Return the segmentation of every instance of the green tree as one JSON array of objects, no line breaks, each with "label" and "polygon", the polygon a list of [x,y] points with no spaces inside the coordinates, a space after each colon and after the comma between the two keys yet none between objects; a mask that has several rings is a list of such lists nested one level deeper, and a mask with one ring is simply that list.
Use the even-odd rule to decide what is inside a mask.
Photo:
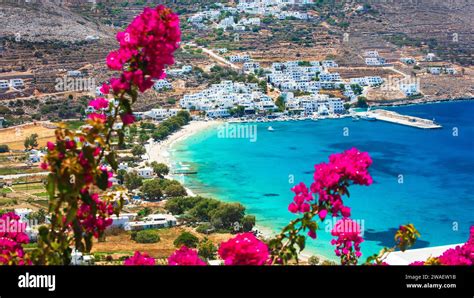
[{"label": "green tree", "polygon": [[199,242],[199,240],[196,236],[189,232],[185,232],[187,231],[183,232],[177,237],[173,243],[178,248],[184,245],[185,246],[189,248],[196,248]]},{"label": "green tree", "polygon": [[131,151],[134,156],[140,156],[146,153],[146,151],[144,147],[140,145],[134,145],[131,150]]},{"label": "green tree", "polygon": [[185,123],[187,123],[191,120],[191,116],[189,112],[185,110],[181,110],[177,113],[176,117],[180,117],[184,119],[185,119]]},{"label": "green tree", "polygon": [[153,230],[149,229],[151,230],[146,230],[138,231],[135,237],[135,241],[138,243],[156,243],[160,241],[160,237],[157,231],[155,230]]},{"label": "green tree", "polygon": [[120,184],[123,184],[125,181],[125,175],[127,174],[126,170],[121,169],[117,171],[117,173],[116,177]]},{"label": "green tree", "polygon": [[125,181],[125,185],[129,190],[133,190],[138,188],[142,186],[143,184],[143,178],[138,175],[135,171],[131,171],[133,172],[126,173],[124,176]]},{"label": "green tree", "polygon": [[222,203],[216,200],[206,198],[201,200],[189,211],[189,214],[193,217],[198,221],[210,221],[211,219],[211,213],[217,209]]},{"label": "green tree", "polygon": [[173,197],[179,197],[186,196],[187,194],[186,190],[182,185],[178,184],[171,184],[164,188],[164,192],[165,194],[168,198]]},{"label": "green tree", "polygon": [[28,137],[26,138],[24,142],[24,146],[26,150],[32,149],[38,147],[38,141],[37,143],[38,134],[34,133],[35,134],[32,134]]},{"label": "green tree", "polygon": [[365,97],[361,96],[359,96],[357,101],[356,106],[360,108],[366,108],[368,107],[367,100]]},{"label": "green tree", "polygon": [[285,101],[283,97],[281,96],[280,96],[276,99],[275,104],[278,108],[279,111],[281,112],[285,111]]},{"label": "green tree", "polygon": [[198,248],[198,255],[204,259],[208,259],[212,260],[216,258],[217,249],[215,245],[207,238],[205,238],[199,243]]},{"label": "green tree", "polygon": [[182,197],[172,198],[166,201],[165,208],[166,209],[173,214],[178,215],[182,214],[189,210],[195,206],[201,201],[206,199],[198,196],[195,197]]},{"label": "green tree", "polygon": [[151,215],[152,209],[148,207],[146,207],[142,209],[136,214],[140,217],[144,217],[149,215],[150,213]]},{"label": "green tree", "polygon": [[151,167],[153,168],[154,173],[158,175],[158,176],[162,178],[169,173],[169,168],[166,164],[162,163],[158,163],[155,161],[151,163]]},{"label": "green tree", "polygon": [[220,205],[214,210],[210,212],[211,222],[216,228],[232,229],[235,223],[241,223],[243,217],[245,213],[245,207],[238,203],[225,203]]},{"label": "green tree", "polygon": [[152,179],[144,182],[142,188],[141,186],[141,190],[145,197],[149,199],[150,200],[158,200],[162,198],[163,194],[163,193],[160,182],[158,179]]},{"label": "green tree", "polygon": [[256,223],[256,217],[252,215],[246,215],[242,218],[242,222],[241,222],[243,229],[244,232],[249,232],[252,230]]},{"label": "green tree", "polygon": [[311,256],[308,260],[308,264],[313,265],[318,265],[320,261],[319,257],[315,256]]}]

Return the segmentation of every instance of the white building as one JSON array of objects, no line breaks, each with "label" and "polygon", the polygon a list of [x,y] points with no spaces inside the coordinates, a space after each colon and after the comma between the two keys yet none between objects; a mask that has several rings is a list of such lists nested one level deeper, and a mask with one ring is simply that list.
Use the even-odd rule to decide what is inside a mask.
[{"label": "white building", "polygon": [[6,80],[0,80],[0,89],[9,89],[10,86],[8,81]]},{"label": "white building", "polygon": [[180,109],[166,109],[160,108],[162,109],[153,109],[149,111],[143,113],[144,116],[158,121],[161,120],[174,116],[176,116]]},{"label": "white building", "polygon": [[434,61],[436,57],[437,56],[433,53],[429,53],[425,56],[425,60],[428,61]]},{"label": "white building", "polygon": [[166,228],[176,226],[177,222],[176,218],[170,214],[153,214],[144,218],[144,220],[142,221],[129,222],[124,229],[134,231],[150,229]]},{"label": "white building", "polygon": [[10,86],[14,88],[20,88],[24,87],[24,83],[22,79],[11,79],[10,82]]},{"label": "white building", "polygon": [[129,222],[135,219],[137,215],[137,213],[120,213],[119,216],[115,215],[115,214],[110,217],[113,221],[111,225],[108,228],[108,229],[113,228],[119,228],[124,229],[128,226]]},{"label": "white building", "polygon": [[28,215],[32,213],[33,211],[32,209],[28,208],[16,208],[18,209],[14,209],[14,213],[21,218],[19,220],[22,222],[27,222],[28,220]]},{"label": "white building", "polygon": [[365,58],[366,65],[371,66],[380,66],[385,65],[385,59],[380,57],[372,58],[368,57],[370,58]]},{"label": "white building", "polygon": [[82,72],[77,70],[71,70],[73,71],[68,71],[67,74],[67,76],[72,77],[78,77],[82,76]]},{"label": "white building", "polygon": [[158,90],[162,90],[167,89],[167,90],[172,89],[172,85],[165,79],[161,79],[156,81],[155,81],[154,85],[154,89]]},{"label": "white building", "polygon": [[453,75],[457,74],[457,72],[455,68],[449,67],[445,69],[446,73],[449,74]]},{"label": "white building", "polygon": [[365,53],[365,57],[368,57],[375,58],[379,57],[379,55],[378,51],[374,50],[369,50],[371,51],[366,51]]},{"label": "white building", "polygon": [[374,86],[379,85],[383,83],[383,79],[379,76],[369,76],[364,78],[367,80],[367,85]]},{"label": "white building", "polygon": [[245,71],[254,71],[260,68],[260,64],[257,62],[245,62],[243,65],[244,72]]},{"label": "white building", "polygon": [[148,167],[143,167],[145,168],[141,168],[137,169],[137,172],[138,176],[139,176],[146,179],[155,177],[154,176],[154,172],[152,168]]},{"label": "white building", "polygon": [[229,57],[230,62],[249,62],[251,59],[249,55],[233,55]]},{"label": "white building", "polygon": [[210,118],[223,118],[231,116],[228,110],[228,109],[219,108],[219,109],[208,110],[206,113],[206,115]]},{"label": "white building", "polygon": [[338,67],[338,64],[333,60],[323,60],[322,62],[322,66],[326,68],[333,68]]},{"label": "white building", "polygon": [[439,75],[441,72],[442,68],[440,67],[429,67],[428,69],[429,73],[433,74],[434,75]]},{"label": "white building", "polygon": [[419,94],[419,89],[417,84],[400,84],[400,89],[405,95],[406,96],[410,96],[414,95]]}]

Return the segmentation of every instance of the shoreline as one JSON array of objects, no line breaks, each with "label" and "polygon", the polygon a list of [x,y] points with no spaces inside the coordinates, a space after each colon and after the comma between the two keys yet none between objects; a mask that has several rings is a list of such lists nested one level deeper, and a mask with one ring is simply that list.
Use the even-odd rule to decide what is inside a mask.
[{"label": "shoreline", "polygon": [[158,142],[152,141],[144,146],[147,152],[146,153],[148,156],[148,162],[152,162],[155,161],[159,163],[165,163],[172,171],[172,163],[170,151],[172,150],[173,145],[185,139],[202,131],[218,125],[223,121],[213,120],[211,121],[192,121],[190,122],[179,130],[170,135],[164,140]]},{"label": "shoreline", "polygon": [[375,101],[368,101],[369,107],[399,107],[415,105],[436,104],[441,103],[456,102],[473,101],[474,97],[459,97],[455,98],[433,98],[423,101],[412,100],[406,99],[393,100],[389,100],[381,102]]}]

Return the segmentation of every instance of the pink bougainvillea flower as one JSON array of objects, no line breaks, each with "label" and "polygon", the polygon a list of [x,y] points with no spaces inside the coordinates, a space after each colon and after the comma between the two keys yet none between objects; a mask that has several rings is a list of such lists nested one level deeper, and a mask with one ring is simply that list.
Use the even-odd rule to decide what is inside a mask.
[{"label": "pink bougainvillea flower", "polygon": [[49,151],[53,151],[54,150],[56,146],[55,144],[51,142],[47,142],[47,147]]},{"label": "pink bougainvillea flower", "polygon": [[350,260],[355,260],[361,256],[360,249],[360,243],[363,242],[363,238],[360,236],[361,232],[360,226],[354,221],[348,218],[344,218],[338,221],[337,221],[331,232],[332,235],[338,237],[330,242],[332,245],[336,245],[335,254],[344,258],[341,259],[342,264],[346,264]]},{"label": "pink bougainvillea flower", "polygon": [[101,123],[105,123],[106,121],[106,115],[97,113],[90,113],[88,116],[88,118],[95,122]]},{"label": "pink bougainvillea flower", "polygon": [[100,89],[100,92],[103,94],[109,94],[110,90],[110,86],[106,83],[103,83],[103,84]]},{"label": "pink bougainvillea flower", "polygon": [[107,65],[110,69],[115,70],[121,70],[123,66],[123,63],[122,58],[119,52],[117,51],[113,51],[109,53],[106,59]]},{"label": "pink bougainvillea flower", "polygon": [[219,255],[224,261],[226,265],[263,265],[267,263],[269,256],[268,246],[263,242],[255,237],[252,233],[243,233],[237,235],[233,238],[225,242],[221,243],[218,251]]},{"label": "pink bougainvillea flower", "polygon": [[169,265],[178,266],[176,265],[183,266],[199,266],[208,265],[198,256],[198,252],[185,246],[182,246],[182,247],[174,252],[168,259],[168,263]]},{"label": "pink bougainvillea flower", "polygon": [[124,264],[124,265],[131,266],[140,266],[155,265],[155,259],[151,257],[149,257],[149,255],[145,253],[141,253],[137,251],[136,250],[134,254],[132,257],[125,259]]},{"label": "pink bougainvillea flower", "polygon": [[0,229],[0,264],[30,265],[31,261],[26,257],[24,251],[22,247],[23,244],[29,243],[29,236],[25,233],[26,227],[26,223],[22,223],[19,216],[12,212],[8,212],[0,216],[0,221],[4,227],[8,226],[11,227],[15,226],[15,231],[12,229]]},{"label": "pink bougainvillea flower", "polygon": [[307,212],[310,210],[310,206],[308,202],[312,201],[313,197],[304,183],[303,184],[302,182],[297,185],[291,189],[295,194],[293,201],[290,205],[289,204],[288,210],[293,213],[301,212],[302,213]]},{"label": "pink bougainvillea flower", "polygon": [[124,125],[128,125],[133,123],[135,122],[135,118],[133,114],[121,114],[120,116]]},{"label": "pink bougainvillea flower", "polygon": [[109,101],[104,98],[98,98],[89,102],[89,106],[93,107],[96,110],[105,109],[109,107]]}]

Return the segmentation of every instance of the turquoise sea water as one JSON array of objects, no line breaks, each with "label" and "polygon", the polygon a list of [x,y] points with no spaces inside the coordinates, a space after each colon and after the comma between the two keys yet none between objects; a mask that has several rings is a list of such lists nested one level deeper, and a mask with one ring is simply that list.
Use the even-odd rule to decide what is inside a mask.
[{"label": "turquoise sea water", "polygon": [[[354,147],[369,152],[374,161],[370,171],[375,183],[369,187],[354,186],[350,189],[351,197],[345,199],[345,203],[352,208],[352,219],[363,220],[364,240],[362,251],[365,256],[377,252],[382,246],[392,246],[394,233],[399,224],[414,223],[423,236],[415,247],[437,246],[465,242],[468,236],[469,226],[474,224],[474,185],[472,176],[474,172],[474,101],[466,101],[398,107],[392,109],[400,113],[437,120],[444,128],[433,130],[424,130],[378,121],[354,121],[350,118],[331,120],[287,122],[257,123],[257,142],[251,142],[247,139],[218,138],[218,130],[213,128],[192,136],[174,146],[171,154],[175,162],[188,165],[199,173],[184,178],[184,183],[196,193],[211,196],[226,201],[242,203],[250,214],[256,215],[258,225],[278,231],[295,216],[286,210],[293,197],[290,188],[294,185],[290,178],[294,176],[294,183],[300,182],[311,183],[314,164],[325,161],[331,153],[338,152]],[[317,240],[309,239],[307,249],[333,258],[333,248],[329,242],[332,236],[324,229],[331,226],[329,221],[321,225]],[[267,126],[272,126],[275,131],[268,131]],[[343,135],[348,128],[349,136]],[[403,184],[400,179],[403,174]]]}]

